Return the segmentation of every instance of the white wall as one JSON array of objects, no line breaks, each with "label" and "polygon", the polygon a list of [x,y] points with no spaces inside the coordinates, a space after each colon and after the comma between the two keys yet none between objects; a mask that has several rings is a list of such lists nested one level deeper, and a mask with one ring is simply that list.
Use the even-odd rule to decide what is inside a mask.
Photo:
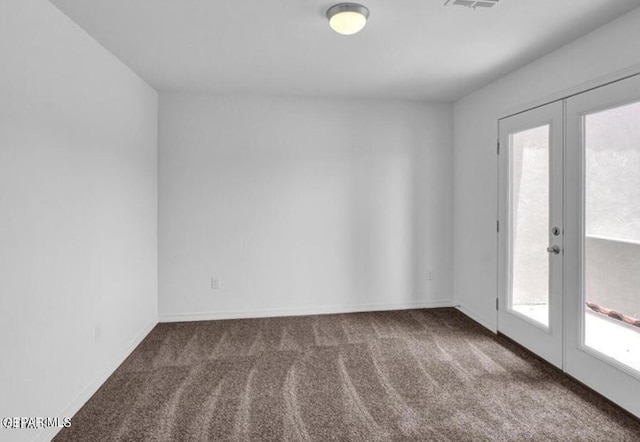
[{"label": "white wall", "polygon": [[640,52],[634,42],[640,41],[640,8],[598,29],[460,100],[454,105],[454,144],[455,196],[454,221],[454,286],[455,300],[465,312],[492,330],[496,328],[496,313],[495,309],[497,258],[496,249],[497,171],[496,143],[498,118],[592,86],[625,72],[640,70]]},{"label": "white wall", "polygon": [[[0,416],[64,417],[72,415],[157,320],[157,94],[46,0],[0,0],[0,335],[3,349],[0,358]],[[31,440],[38,435],[48,439],[54,432],[0,429],[1,440]],[[94,339],[96,326],[101,327],[99,339]]]},{"label": "white wall", "polygon": [[[160,197],[159,206],[159,307],[161,320],[178,320],[428,306],[452,305],[452,105],[435,105],[407,102],[161,94],[159,124]],[[210,276],[220,277],[221,290],[210,289]],[[433,281],[427,280],[429,270],[433,271]]]}]

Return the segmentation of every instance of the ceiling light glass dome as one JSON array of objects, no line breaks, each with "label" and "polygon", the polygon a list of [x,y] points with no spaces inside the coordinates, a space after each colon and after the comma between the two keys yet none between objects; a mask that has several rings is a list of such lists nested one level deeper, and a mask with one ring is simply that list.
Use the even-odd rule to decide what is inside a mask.
[{"label": "ceiling light glass dome", "polygon": [[341,3],[335,5],[328,9],[326,15],[329,20],[330,27],[339,34],[346,35],[351,35],[357,33],[365,27],[369,15],[369,11],[365,6],[354,3]]}]

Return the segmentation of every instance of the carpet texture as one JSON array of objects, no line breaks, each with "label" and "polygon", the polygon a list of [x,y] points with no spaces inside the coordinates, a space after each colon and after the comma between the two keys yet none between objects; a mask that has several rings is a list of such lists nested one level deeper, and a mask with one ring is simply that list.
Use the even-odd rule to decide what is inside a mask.
[{"label": "carpet texture", "polygon": [[73,418],[71,427],[62,430],[54,441],[230,441],[640,441],[640,422],[504,338],[494,336],[453,308],[403,311],[161,324],[157,325],[131,355]]}]

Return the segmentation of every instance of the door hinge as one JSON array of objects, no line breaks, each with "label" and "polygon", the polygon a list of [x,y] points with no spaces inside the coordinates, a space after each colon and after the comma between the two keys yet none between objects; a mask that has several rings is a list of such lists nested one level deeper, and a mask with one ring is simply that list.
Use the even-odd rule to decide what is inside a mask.
[{"label": "door hinge", "polygon": [[499,298],[496,298],[496,310],[499,310]]},{"label": "door hinge", "polygon": [[500,155],[500,141],[498,138],[497,143],[497,155]]},{"label": "door hinge", "polygon": [[497,220],[496,228],[498,233],[500,232],[499,228],[500,230],[499,220]]}]

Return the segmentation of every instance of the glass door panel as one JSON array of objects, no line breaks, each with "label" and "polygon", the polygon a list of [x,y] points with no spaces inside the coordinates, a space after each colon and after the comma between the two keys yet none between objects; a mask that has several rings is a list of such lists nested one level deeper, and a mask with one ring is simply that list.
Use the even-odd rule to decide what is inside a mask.
[{"label": "glass door panel", "polygon": [[585,169],[584,234],[584,345],[640,373],[640,101],[597,112],[589,113],[583,116]]},{"label": "glass door panel", "polygon": [[512,276],[511,280],[509,308],[547,328],[549,324],[549,259],[546,250],[549,239],[549,158],[550,126],[546,125],[511,134],[509,145],[510,156],[511,220],[510,230],[511,236]]}]

